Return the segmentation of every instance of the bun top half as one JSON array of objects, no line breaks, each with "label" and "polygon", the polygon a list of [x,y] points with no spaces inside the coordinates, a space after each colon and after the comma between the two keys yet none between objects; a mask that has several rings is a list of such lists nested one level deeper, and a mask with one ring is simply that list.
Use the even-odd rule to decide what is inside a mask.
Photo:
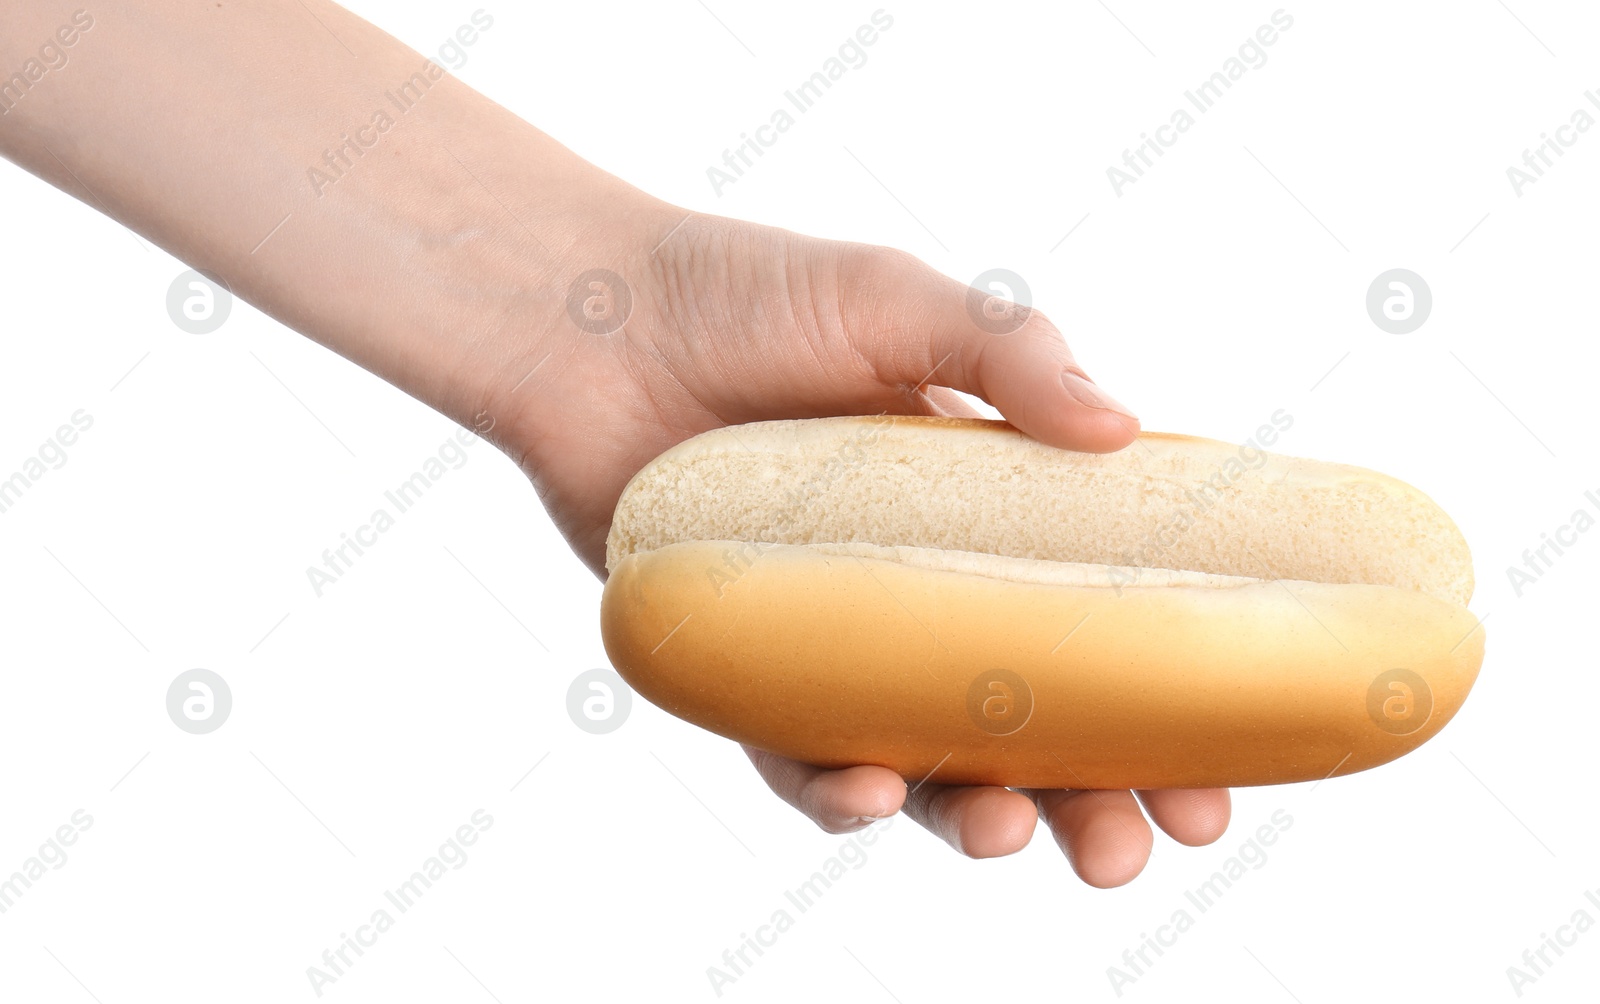
[{"label": "bun top half", "polygon": [[1218,586],[1245,579],[1390,585],[1466,606],[1473,589],[1470,552],[1458,528],[1430,498],[1405,483],[1366,469],[1267,453],[1257,447],[1171,434],[1143,433],[1132,446],[1111,454],[1075,453],[1040,444],[1002,421],[881,416],[764,422],[713,430],[677,445],[651,462],[630,481],[618,502],[607,544],[608,572],[632,555],[694,540],[804,546],[995,577],[1117,586]]}]

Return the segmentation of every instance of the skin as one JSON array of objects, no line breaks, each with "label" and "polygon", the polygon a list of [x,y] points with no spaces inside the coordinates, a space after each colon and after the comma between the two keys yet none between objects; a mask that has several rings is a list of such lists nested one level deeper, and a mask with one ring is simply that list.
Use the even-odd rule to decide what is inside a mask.
[{"label": "skin", "polygon": [[[901,251],[822,239],[672,207],[607,174],[446,74],[401,114],[385,98],[425,66],[425,57],[325,0],[143,0],[97,4],[93,23],[21,97],[0,101],[0,154],[228,283],[237,295],[463,424],[480,429],[520,466],[578,557],[601,579],[609,518],[626,480],[662,450],[710,428],[761,420],[859,414],[974,415],[956,390],[984,399],[1027,434],[1060,448],[1107,453],[1132,443],[1139,420],[1091,381],[1045,315],[991,299],[988,310],[1011,318],[1004,336],[983,331],[968,312],[969,289]],[[1154,843],[1149,819],[1181,844],[1209,844],[1227,828],[1227,791],[1029,791],[905,781],[881,766],[823,770],[748,748],[746,753],[771,789],[829,833],[847,833],[900,810],[971,858],[1020,851],[1043,818],[1079,877],[1094,887],[1120,886],[1140,873]],[[0,74],[22,67],[72,19],[79,6],[54,0],[1,0]],[[632,309],[621,318],[622,289],[573,287],[592,268],[620,276]],[[580,317],[617,316],[622,326],[584,331],[568,307],[575,294]],[[395,121],[381,134],[370,123],[380,107]],[[351,134],[362,139],[329,156]]]}]

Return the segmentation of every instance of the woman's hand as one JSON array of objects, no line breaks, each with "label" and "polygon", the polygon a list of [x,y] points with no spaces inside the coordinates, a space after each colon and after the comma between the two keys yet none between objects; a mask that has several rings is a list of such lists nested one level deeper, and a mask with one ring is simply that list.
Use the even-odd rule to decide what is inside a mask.
[{"label": "woman's hand", "polygon": [[[559,319],[524,352],[508,354],[498,394],[488,397],[500,444],[520,461],[564,535],[592,570],[604,577],[604,546],[613,508],[628,478],[667,447],[712,428],[760,420],[861,414],[974,415],[955,389],[986,399],[1023,432],[1058,447],[1102,453],[1127,446],[1139,430],[1137,417],[1096,386],[1076,363],[1060,333],[1041,313],[983,297],[903,253],[871,246],[827,241],[722,218],[693,216],[656,204],[624,215],[628,223],[596,245],[592,259],[573,265],[542,299],[565,293],[566,303],[542,305]],[[1184,844],[1205,844],[1221,835],[1229,818],[1226,790],[1120,791],[1033,791],[942,785],[930,779],[908,785],[889,769],[872,765],[827,771],[747,747],[747,754],[773,791],[831,833],[848,832],[901,809],[969,857],[993,857],[1022,849],[1042,816],[1083,881],[1102,888],[1126,883],[1144,867],[1154,838],[1139,804],[1164,831]]]},{"label": "woman's hand", "polygon": [[[0,121],[0,152],[231,286],[234,293],[462,423],[494,422],[490,436],[522,465],[575,551],[599,575],[611,512],[628,478],[667,447],[711,428],[754,420],[852,414],[970,414],[952,388],[983,397],[1026,433],[1061,448],[1108,452],[1130,443],[1138,421],[1090,382],[1042,314],[1007,311],[906,255],[878,248],[810,239],[774,229],[683,213],[606,174],[386,34],[327,0],[269,0],[198,8],[186,0],[143,0],[94,11],[94,55],[34,90]],[[827,829],[841,832],[902,808],[967,855],[990,856],[1019,850],[1043,814],[1086,882],[1109,886],[1130,880],[1146,861],[1151,834],[1130,792],[1022,792],[906,783],[879,766],[826,772],[755,752],[754,762],[775,791]],[[1229,812],[1224,791],[1142,793],[1150,817],[1181,842],[1204,843],[1221,834]],[[16,39],[48,38],[77,8],[64,0],[12,4],[0,51],[9,67],[28,57]],[[373,129],[375,101],[403,81],[420,96],[386,132]]]}]

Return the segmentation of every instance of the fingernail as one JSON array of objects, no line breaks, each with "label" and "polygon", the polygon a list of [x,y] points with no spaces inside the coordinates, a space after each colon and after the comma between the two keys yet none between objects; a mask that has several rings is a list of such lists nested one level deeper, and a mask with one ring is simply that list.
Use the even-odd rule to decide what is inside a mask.
[{"label": "fingernail", "polygon": [[852,821],[853,824],[859,826],[866,826],[878,821],[883,817],[868,815],[856,816]]},{"label": "fingernail", "polygon": [[1069,394],[1080,403],[1092,408],[1111,411],[1138,422],[1137,417],[1132,411],[1088,380],[1070,371],[1063,370],[1062,375],[1062,383]]}]

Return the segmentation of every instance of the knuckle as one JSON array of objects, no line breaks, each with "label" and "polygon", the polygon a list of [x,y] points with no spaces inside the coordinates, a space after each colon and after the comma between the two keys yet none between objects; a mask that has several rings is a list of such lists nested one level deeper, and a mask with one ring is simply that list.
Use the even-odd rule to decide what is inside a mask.
[{"label": "knuckle", "polygon": [[856,245],[852,250],[852,265],[871,275],[889,276],[911,272],[922,272],[930,268],[922,260],[913,254],[897,248],[877,245]]},{"label": "knuckle", "polygon": [[686,219],[670,237],[645,260],[651,287],[656,295],[656,307],[665,316],[680,326],[702,323],[707,304],[703,291],[711,284],[725,278],[733,235],[722,219],[695,214]]},{"label": "knuckle", "polygon": [[1060,338],[1060,331],[1045,312],[1037,308],[1025,307],[1018,308],[1025,314],[1024,324],[1025,328],[1055,338]]}]

